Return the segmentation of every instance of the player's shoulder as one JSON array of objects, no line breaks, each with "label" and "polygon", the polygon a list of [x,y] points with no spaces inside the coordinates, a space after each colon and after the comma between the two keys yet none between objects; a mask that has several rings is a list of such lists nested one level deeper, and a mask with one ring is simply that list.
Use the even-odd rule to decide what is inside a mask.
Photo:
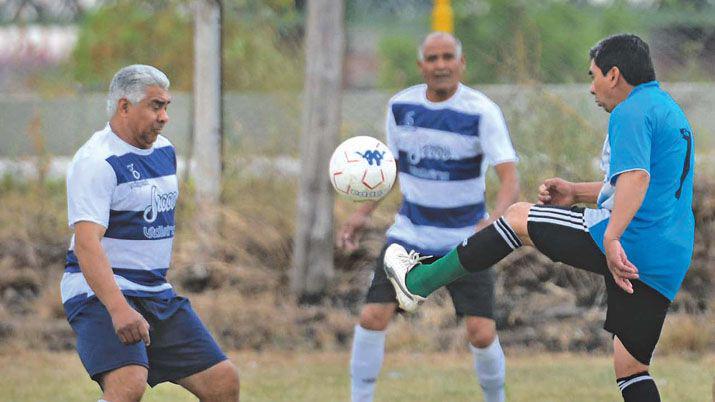
[{"label": "player's shoulder", "polygon": [[389,101],[389,104],[397,103],[402,102],[417,103],[421,103],[424,98],[427,86],[423,83],[424,84],[418,84],[404,89],[400,91],[393,95]]},{"label": "player's shoulder", "polygon": [[113,154],[111,137],[112,133],[106,126],[105,128],[94,133],[78,150],[75,154],[73,159],[73,163],[80,163],[84,164],[101,163]]},{"label": "player's shoulder", "polygon": [[165,137],[162,135],[158,135],[158,136],[153,146],[154,146],[155,149],[169,147],[173,150],[174,150],[174,146],[169,139]]},{"label": "player's shoulder", "polygon": [[460,84],[460,90],[459,94],[460,98],[460,103],[469,108],[475,108],[484,112],[494,112],[500,110],[499,106],[490,98],[482,92],[474,88],[468,86],[464,84]]}]

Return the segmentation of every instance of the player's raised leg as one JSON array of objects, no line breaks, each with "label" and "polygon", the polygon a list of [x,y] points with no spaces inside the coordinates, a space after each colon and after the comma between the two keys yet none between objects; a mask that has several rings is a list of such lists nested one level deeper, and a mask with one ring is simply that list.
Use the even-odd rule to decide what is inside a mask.
[{"label": "player's raised leg", "polygon": [[407,252],[399,249],[395,244],[390,247],[385,255],[385,264],[386,270],[394,272],[396,293],[404,295],[402,299],[415,300],[421,300],[439,288],[452,282],[468,273],[482,271],[487,269],[524,244],[531,244],[527,229],[527,221],[529,210],[533,204],[522,202],[510,206],[505,215],[490,225],[470,237],[446,255],[431,264],[419,264],[415,258],[410,258]]}]

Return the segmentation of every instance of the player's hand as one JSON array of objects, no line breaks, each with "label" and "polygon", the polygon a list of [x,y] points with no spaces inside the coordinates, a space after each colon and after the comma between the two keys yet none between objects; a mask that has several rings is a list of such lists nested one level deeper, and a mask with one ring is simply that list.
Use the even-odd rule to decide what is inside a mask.
[{"label": "player's hand", "polygon": [[575,202],[575,198],[574,183],[558,178],[551,178],[544,181],[539,187],[539,195],[538,193],[539,204],[562,206],[572,206]]},{"label": "player's hand", "polygon": [[146,346],[150,346],[149,325],[142,315],[127,304],[112,312],[111,315],[114,328],[121,342],[128,345],[143,341]]},{"label": "player's hand", "polygon": [[343,224],[336,237],[336,246],[341,249],[349,253],[353,252],[359,248],[359,242],[362,231],[370,219],[369,215],[364,214],[357,211]]},{"label": "player's hand", "polygon": [[629,261],[619,239],[604,239],[604,246],[608,267],[617,285],[629,294],[633,294],[633,286],[629,279],[635,279],[639,278],[638,271],[636,267]]}]

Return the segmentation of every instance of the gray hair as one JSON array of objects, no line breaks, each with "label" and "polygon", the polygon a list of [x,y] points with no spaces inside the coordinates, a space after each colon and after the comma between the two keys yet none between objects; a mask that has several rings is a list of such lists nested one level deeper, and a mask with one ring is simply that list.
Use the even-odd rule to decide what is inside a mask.
[{"label": "gray hair", "polygon": [[421,43],[417,50],[419,62],[424,61],[424,48],[427,42],[435,38],[440,37],[446,37],[453,40],[455,45],[455,56],[458,60],[462,55],[462,44],[460,40],[453,35],[447,32],[436,31],[428,34]]},{"label": "gray hair", "polygon": [[147,88],[151,86],[158,86],[166,90],[170,87],[170,82],[166,75],[155,67],[147,65],[135,64],[120,69],[114,76],[110,83],[107,101],[107,112],[110,118],[116,113],[118,101],[124,97],[133,104],[140,102],[144,98]]}]

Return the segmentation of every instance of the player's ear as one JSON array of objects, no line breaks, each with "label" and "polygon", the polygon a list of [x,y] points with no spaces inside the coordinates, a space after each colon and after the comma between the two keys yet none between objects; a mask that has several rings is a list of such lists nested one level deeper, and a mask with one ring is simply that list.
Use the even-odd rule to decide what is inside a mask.
[{"label": "player's ear", "polygon": [[621,75],[620,70],[617,66],[613,66],[608,72],[606,76],[612,87],[616,86],[620,78],[622,78]]},{"label": "player's ear", "polygon": [[128,113],[129,108],[130,104],[128,100],[126,98],[122,98],[118,100],[117,107],[117,112],[121,114],[125,114]]}]

